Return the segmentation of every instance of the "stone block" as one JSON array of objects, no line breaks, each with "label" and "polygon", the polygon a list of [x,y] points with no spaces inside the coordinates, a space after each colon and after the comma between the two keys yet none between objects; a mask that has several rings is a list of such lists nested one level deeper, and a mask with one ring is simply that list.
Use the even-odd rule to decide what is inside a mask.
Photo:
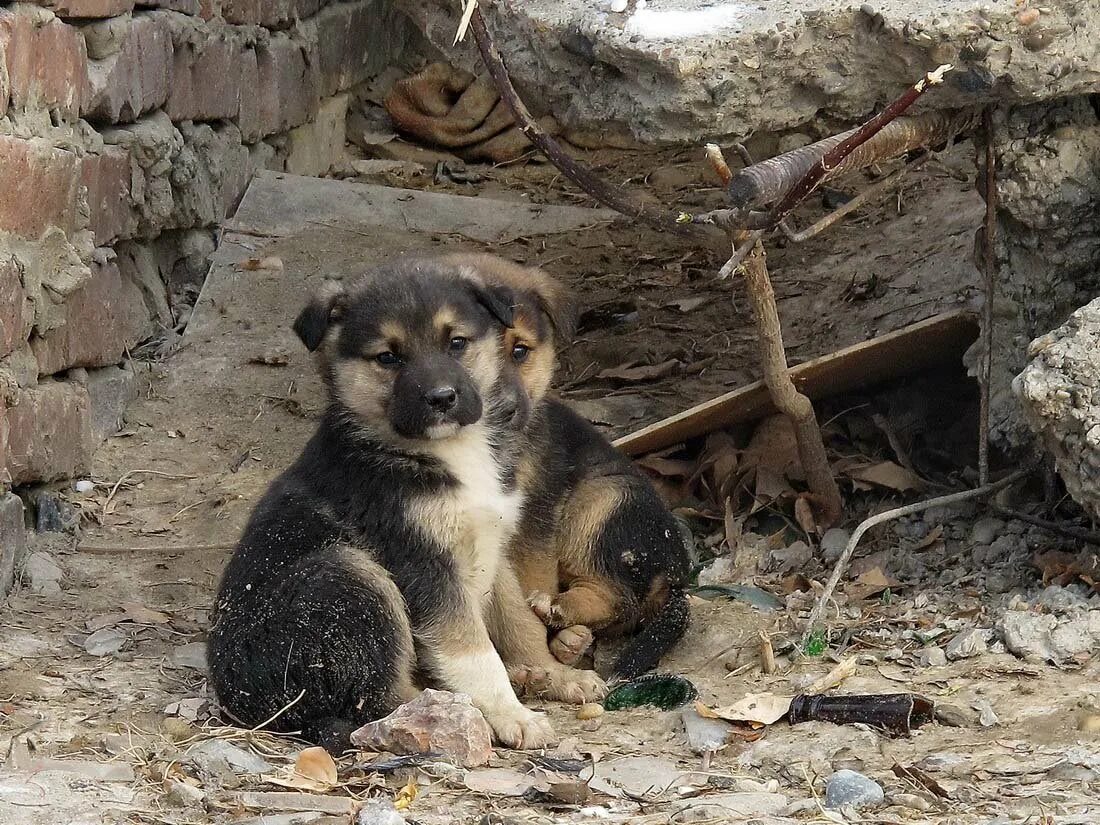
[{"label": "stone block", "polygon": [[280,34],[273,35],[266,44],[258,45],[256,51],[258,78],[255,122],[243,124],[241,132],[253,138],[283,132],[306,122],[312,117],[320,98],[320,83],[315,43]]},{"label": "stone block", "polygon": [[104,368],[89,371],[86,388],[89,396],[92,435],[96,442],[101,442],[119,432],[126,408],[138,397],[138,381],[132,369],[109,366]]},{"label": "stone block", "polygon": [[348,95],[338,95],[321,102],[314,120],[291,130],[286,137],[287,154],[285,166],[286,171],[292,174],[314,176],[322,176],[335,169],[341,169],[348,163],[345,148]]},{"label": "stone block", "polygon": [[119,269],[124,279],[138,287],[145,301],[146,309],[154,325],[164,328],[171,327],[173,319],[167,298],[167,292],[158,254],[164,237],[163,235],[155,241],[140,242],[132,241],[119,244],[116,250]]},{"label": "stone block", "polygon": [[228,26],[202,22],[174,14],[169,20],[173,30],[174,50],[171,88],[165,108],[172,121],[177,122],[189,120],[204,121],[236,119],[239,113],[242,94],[256,94],[256,89],[243,87],[249,56],[249,37],[245,32]]},{"label": "stone block", "polygon": [[135,5],[134,0],[30,0],[35,4],[49,8],[58,16],[66,18],[105,18],[117,16],[131,11]]},{"label": "stone block", "polygon": [[24,344],[28,337],[33,320],[33,308],[28,300],[24,286],[21,266],[14,256],[0,257],[0,358],[4,358]]},{"label": "stone block", "polygon": [[221,10],[223,18],[229,23],[247,25],[256,25],[277,29],[286,28],[297,20],[305,19],[315,14],[327,0],[223,0]]},{"label": "stone block", "polygon": [[160,9],[177,12],[188,15],[195,16],[199,15],[202,9],[202,5],[199,0],[142,0],[137,4],[141,7]]},{"label": "stone block", "polygon": [[82,160],[81,172],[89,210],[90,228],[94,235],[94,243],[98,246],[105,246],[117,238],[126,237],[129,229],[132,204],[131,188],[132,176],[130,156],[126,149],[118,146],[104,146],[99,153],[86,155]]},{"label": "stone block", "polygon": [[127,350],[151,335],[154,330],[141,288],[120,273],[119,267],[113,262],[92,264],[92,278],[64,302],[65,323],[42,336],[32,337],[31,344],[39,365],[39,375],[49,375],[75,367],[97,367],[115,364],[122,360]]},{"label": "stone block", "polygon": [[55,109],[66,119],[78,117],[86,91],[86,49],[84,39],[79,30],[55,17],[46,9],[23,3],[0,9],[0,52],[5,60],[11,104],[16,109]]},{"label": "stone block", "polygon": [[94,123],[132,122],[145,113],[163,105],[168,98],[173,58],[172,38],[165,17],[158,13],[140,13],[134,15],[117,51],[102,59],[88,61],[88,95],[82,110],[83,116]]},{"label": "stone block", "polygon": [[325,98],[357,85],[380,73],[389,63],[401,45],[400,27],[392,12],[390,3],[379,0],[357,0],[357,2],[339,3],[325,8],[309,21],[315,27],[321,85],[320,94]]},{"label": "stone block", "polygon": [[68,233],[81,228],[80,203],[80,163],[76,154],[51,146],[47,140],[39,138],[25,139],[0,135],[0,215],[0,231],[6,231],[23,238],[36,239],[53,225]]},{"label": "stone block", "polygon": [[0,494],[0,598],[7,594],[14,584],[16,571],[20,569],[27,550],[27,541],[22,500],[11,492]]},{"label": "stone block", "polygon": [[4,412],[7,425],[7,440],[6,467],[15,485],[60,479],[85,471],[95,446],[92,435],[89,397],[85,388],[74,383],[46,382],[32,389],[18,390]]}]

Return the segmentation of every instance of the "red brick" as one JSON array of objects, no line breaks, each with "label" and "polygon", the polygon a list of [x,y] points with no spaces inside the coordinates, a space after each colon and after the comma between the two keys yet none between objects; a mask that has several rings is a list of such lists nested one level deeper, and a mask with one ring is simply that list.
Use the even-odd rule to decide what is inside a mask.
[{"label": "red brick", "polygon": [[88,95],[82,110],[83,116],[92,122],[109,123],[132,122],[144,113],[162,106],[168,98],[173,57],[172,38],[166,22],[159,15],[137,14],[133,18],[124,42],[118,52],[102,60],[88,61]]},{"label": "red brick", "polygon": [[86,51],[84,39],[78,29],[50,16],[49,12],[25,6],[0,10],[0,52],[5,55],[12,106],[19,109],[34,108],[58,109],[66,118],[79,115],[86,88]]},{"label": "red brick", "polygon": [[285,28],[296,20],[308,18],[317,12],[327,0],[223,0],[221,10],[222,17],[229,23],[248,25],[258,25],[270,28]]},{"label": "red brick", "polygon": [[306,44],[285,36],[272,36],[267,44],[257,47],[258,88],[256,122],[247,129],[242,125],[242,132],[255,133],[265,136],[285,131],[308,121],[315,111],[320,99],[318,70],[315,50]]},{"label": "red brick", "polygon": [[25,238],[36,239],[50,226],[57,226],[68,233],[81,228],[79,211],[80,179],[79,158],[73,153],[52,147],[42,139],[23,139],[0,135],[0,231],[8,231]]},{"label": "red brick", "polygon": [[66,18],[105,18],[120,15],[131,11],[135,5],[134,0],[29,0],[38,5],[48,7],[58,16]]},{"label": "red brick", "polygon": [[90,405],[87,391],[77,384],[50,381],[33,388],[16,391],[4,414],[8,432],[5,465],[15,485],[54,480],[78,474],[86,469],[95,445],[91,428]]},{"label": "red brick", "polygon": [[[196,120],[201,121],[236,118],[240,107],[242,70],[246,61],[246,49],[232,36],[225,33],[216,33],[201,43],[183,42],[177,45],[173,61],[171,89],[165,109],[172,121]],[[248,89],[246,94],[255,94],[255,89]]]},{"label": "red brick", "polygon": [[116,264],[112,262],[102,265],[92,264],[92,278],[87,284],[69,296],[65,303],[65,323],[42,337],[35,336],[31,340],[32,349],[38,362],[40,375],[49,375],[75,367],[96,367],[112,365],[121,361],[127,349],[133,347],[152,332],[149,314],[140,287],[128,279],[122,277]]},{"label": "red brick", "polygon": [[129,152],[124,147],[108,145],[98,154],[84,156],[82,163],[82,183],[86,188],[86,195],[90,213],[90,228],[94,234],[94,241],[97,246],[104,246],[117,238],[128,235],[132,203],[131,191],[132,171]]},{"label": "red brick", "polygon": [[313,19],[317,34],[319,75],[322,79],[321,96],[328,97],[348,89],[382,72],[394,51],[389,41],[393,31],[389,3],[378,0],[359,0],[359,2],[336,4],[325,9]]},{"label": "red brick", "polygon": [[0,358],[4,357],[23,344],[27,339],[33,319],[33,307],[27,300],[22,277],[21,267],[13,256],[0,257]]}]

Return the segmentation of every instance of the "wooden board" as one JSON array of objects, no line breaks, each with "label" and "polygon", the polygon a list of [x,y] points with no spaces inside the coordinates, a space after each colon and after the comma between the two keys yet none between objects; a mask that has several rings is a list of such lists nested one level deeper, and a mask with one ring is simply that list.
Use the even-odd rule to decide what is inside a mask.
[{"label": "wooden board", "polygon": [[[811,360],[792,368],[791,375],[796,387],[813,401],[863,388],[885,380],[900,378],[935,367],[959,362],[963,353],[979,337],[978,317],[968,309],[938,315],[901,329]],[[713,431],[774,414],[776,410],[762,381],[757,381],[645,427],[614,442],[617,447],[629,455],[639,455],[655,451]]]}]

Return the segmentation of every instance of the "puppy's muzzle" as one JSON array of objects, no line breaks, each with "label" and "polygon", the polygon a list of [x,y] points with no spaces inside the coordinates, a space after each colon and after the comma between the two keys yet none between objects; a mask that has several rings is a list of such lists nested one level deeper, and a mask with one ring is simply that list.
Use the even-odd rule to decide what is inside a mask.
[{"label": "puppy's muzzle", "polygon": [[438,358],[410,364],[396,380],[390,410],[390,420],[396,432],[407,438],[441,438],[454,434],[459,428],[475,423],[481,418],[483,410],[481,397],[466,371],[452,359]]}]

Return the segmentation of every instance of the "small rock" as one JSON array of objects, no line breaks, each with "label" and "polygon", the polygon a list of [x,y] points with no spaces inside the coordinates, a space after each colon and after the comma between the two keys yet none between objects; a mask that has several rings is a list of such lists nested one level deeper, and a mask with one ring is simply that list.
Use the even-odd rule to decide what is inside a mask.
[{"label": "small rock", "polygon": [[793,570],[801,570],[811,561],[813,553],[809,545],[802,541],[795,541],[789,546],[771,551],[769,562],[770,569],[782,573],[787,573]]},{"label": "small rock", "polygon": [[616,13],[622,13],[626,11],[628,7],[628,0],[609,0],[608,7],[611,12]]},{"label": "small rock", "polygon": [[979,712],[979,722],[982,727],[991,727],[999,724],[999,719],[988,699],[978,699],[972,703],[973,708]]},{"label": "small rock", "polygon": [[713,823],[737,821],[749,818],[778,816],[788,805],[787,797],[781,794],[763,793],[731,793],[698,797],[673,803],[672,810],[669,821],[678,825],[682,823]]},{"label": "small rock", "polygon": [[84,641],[83,645],[85,650],[91,655],[99,657],[110,655],[120,651],[129,639],[127,634],[115,628],[102,628],[89,635]]},{"label": "small rock", "polygon": [[366,801],[360,809],[355,820],[356,825],[404,825],[407,821],[394,807],[392,801],[387,798],[373,798]]},{"label": "small rock", "polygon": [[941,724],[952,727],[972,727],[977,720],[972,711],[958,705],[937,703],[934,712],[935,719]]},{"label": "small rock", "polygon": [[216,776],[228,773],[249,774],[261,774],[270,772],[274,769],[267,761],[252,753],[225,741],[216,739],[196,743],[187,750],[185,758],[206,774]]},{"label": "small rock", "polygon": [[653,756],[634,756],[602,761],[580,772],[579,779],[588,783],[593,790],[616,797],[626,794],[635,797],[657,798],[669,794],[677,794],[678,789],[685,787],[706,787],[707,776],[680,769],[672,760]]},{"label": "small rock", "polygon": [[890,794],[890,804],[924,812],[930,810],[931,804],[928,800],[918,795],[905,793]]},{"label": "small rock", "polygon": [[169,660],[174,667],[181,668],[188,668],[202,671],[206,671],[206,644],[202,642],[192,642],[173,649],[169,655]]},{"label": "small rock", "polygon": [[466,767],[478,767],[488,763],[493,753],[491,728],[467,695],[427,689],[414,699],[398,708],[387,717],[365,725],[351,734],[351,742],[360,747],[397,754],[428,753],[434,752],[444,754]]},{"label": "small rock", "polygon": [[598,731],[602,726],[603,718],[593,718],[581,722],[580,727],[581,730],[589,733]]},{"label": "small rock", "polygon": [[726,745],[733,727],[730,723],[723,720],[703,717],[694,708],[689,708],[682,711],[682,718],[689,745],[693,752],[700,754],[717,751]]},{"label": "small rock", "polygon": [[201,805],[206,795],[203,789],[177,780],[165,779],[165,786],[166,791],[165,798],[168,803],[180,807],[192,807]]},{"label": "small rock", "polygon": [[947,656],[941,648],[934,646],[921,649],[916,655],[917,662],[923,667],[941,667],[947,665]]},{"label": "small rock", "polygon": [[1010,652],[1028,661],[1043,662],[1050,660],[1052,656],[1050,645],[1050,633],[1058,624],[1055,616],[1012,610],[1003,615],[999,623],[999,628],[1006,646]]},{"label": "small rock", "polygon": [[1016,17],[1017,23],[1022,27],[1029,27],[1037,23],[1041,15],[1040,10],[1036,8],[1025,8],[1018,13]]},{"label": "small rock", "polygon": [[855,771],[843,770],[835,772],[827,781],[825,807],[833,809],[849,806],[859,808],[876,807],[882,805],[885,799],[884,790],[877,782]]},{"label": "small rock", "polygon": [[92,481],[85,479],[74,481],[73,487],[76,492],[83,494],[94,492],[95,486]]},{"label": "small rock", "polygon": [[59,593],[61,589],[60,584],[63,574],[61,569],[49,554],[42,552],[34,552],[29,555],[24,563],[23,574],[31,592],[46,595]]},{"label": "small rock", "polygon": [[594,719],[600,716],[604,713],[604,709],[602,705],[595,703],[585,703],[580,706],[576,713],[576,718],[580,720],[587,720]]},{"label": "small rock", "polygon": [[970,536],[970,544],[985,545],[989,545],[993,543],[995,539],[1001,535],[1004,530],[1005,526],[1004,522],[1000,519],[987,517],[988,518],[982,518],[975,522],[971,529]]},{"label": "small rock", "polygon": [[716,559],[710,564],[699,572],[698,579],[699,585],[710,585],[726,583],[737,580],[737,569],[733,559],[724,556]]},{"label": "small rock", "polygon": [[835,563],[839,558],[851,537],[851,531],[839,528],[831,528],[822,535],[820,543],[820,548],[823,560],[829,564]]},{"label": "small rock", "polygon": [[74,507],[53,491],[41,491],[35,497],[36,523],[36,530],[40,533],[53,532],[75,534],[79,521],[79,517]]},{"label": "small rock", "polygon": [[976,628],[970,628],[959,633],[947,644],[945,654],[947,659],[954,661],[979,656],[987,651],[987,644],[984,632]]}]

